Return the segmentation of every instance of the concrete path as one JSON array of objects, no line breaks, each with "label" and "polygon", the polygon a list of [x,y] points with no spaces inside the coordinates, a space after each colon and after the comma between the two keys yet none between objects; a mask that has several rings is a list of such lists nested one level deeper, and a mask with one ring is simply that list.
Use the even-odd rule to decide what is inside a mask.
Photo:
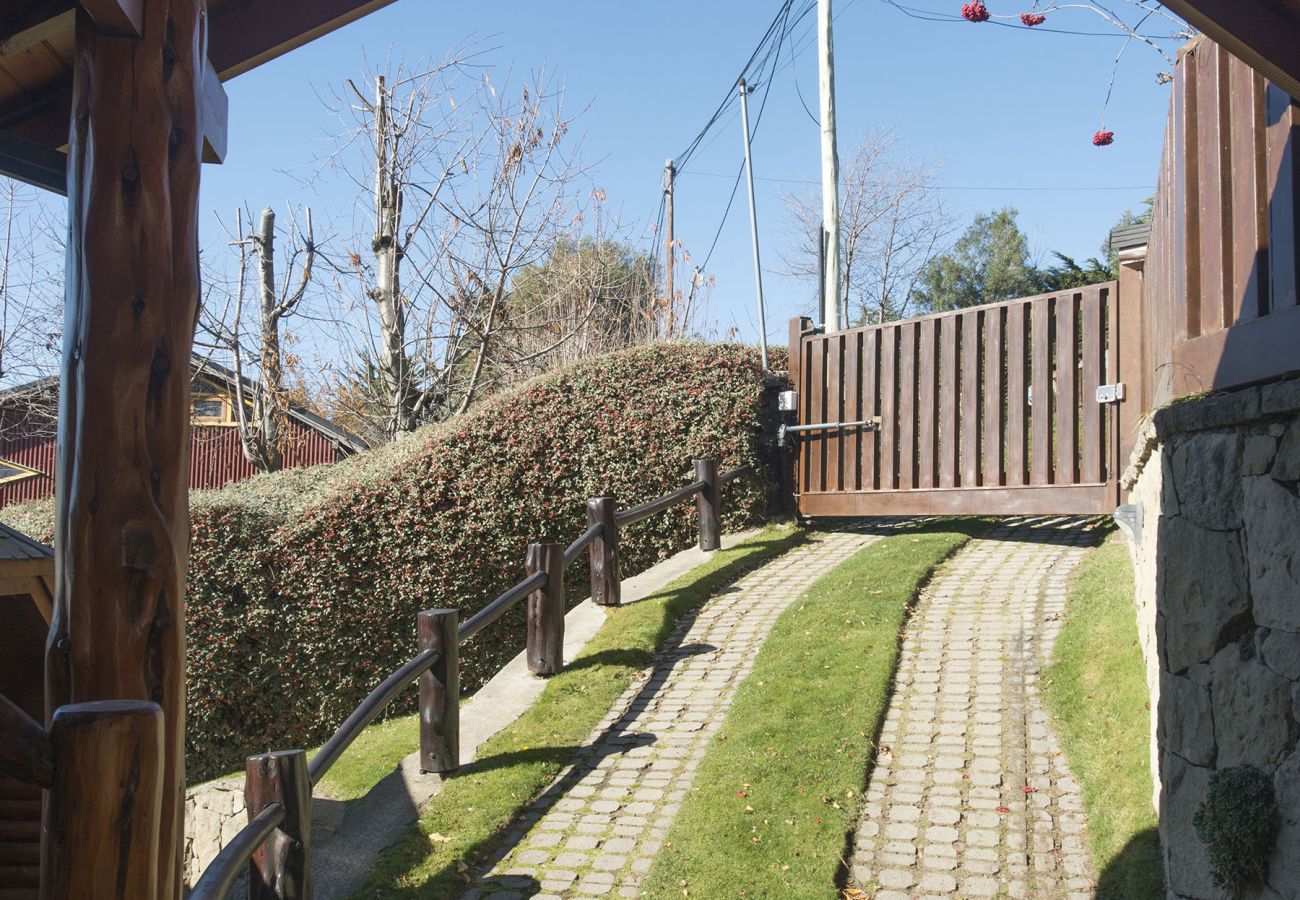
[{"label": "concrete path", "polygon": [[1061,519],[1031,519],[1008,523],[971,542],[938,572],[921,598],[907,628],[892,703],[888,711],[856,841],[852,867],[853,885],[877,900],[950,897],[1074,898],[1092,898],[1093,879],[1083,833],[1084,820],[1078,785],[1068,771],[1039,695],[1039,671],[1048,663],[1066,600],[1068,577],[1091,541],[1086,522]]},{"label": "concrete path", "polygon": [[628,689],[592,734],[574,762],[522,817],[518,828],[476,876],[461,900],[602,896],[638,897],[640,881],[648,871],[713,734],[720,725],[738,685],[749,672],[756,653],[779,614],[819,578],[888,529],[888,523],[861,524],[862,530],[814,533],[812,542],[745,576],[697,613],[682,620],[648,672]]}]

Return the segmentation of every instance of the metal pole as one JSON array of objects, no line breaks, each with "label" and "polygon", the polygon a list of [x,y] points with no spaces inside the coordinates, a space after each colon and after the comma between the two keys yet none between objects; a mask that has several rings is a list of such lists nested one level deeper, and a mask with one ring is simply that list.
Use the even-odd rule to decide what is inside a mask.
[{"label": "metal pole", "polygon": [[823,231],[825,235],[825,254],[823,299],[823,323],[827,333],[842,330],[844,326],[840,310],[841,286],[840,276],[838,179],[839,169],[836,134],[831,0],[818,0],[819,70],[823,215]]},{"label": "metal pole", "polygon": [[674,263],[674,221],[673,202],[675,169],[671,158],[666,161],[664,178],[666,241],[665,253],[667,314],[669,323],[669,337],[673,337],[673,318],[675,307]]},{"label": "metal pole", "polygon": [[748,193],[756,283],[756,296],[759,320],[759,330],[762,365],[764,372],[769,370],[764,302],[755,197],[750,142],[750,132],[747,108],[747,87],[743,76],[738,83],[739,89],[742,119],[745,166],[748,180]]}]

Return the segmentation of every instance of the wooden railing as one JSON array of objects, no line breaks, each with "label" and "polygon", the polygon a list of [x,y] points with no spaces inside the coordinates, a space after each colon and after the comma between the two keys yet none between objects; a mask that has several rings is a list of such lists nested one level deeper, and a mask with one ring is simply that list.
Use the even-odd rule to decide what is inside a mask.
[{"label": "wooden railing", "polygon": [[[208,866],[189,895],[190,900],[223,900],[247,864],[250,873],[249,896],[258,900],[303,900],[311,895],[311,790],[360,734],[411,682],[419,681],[420,765],[424,772],[451,772],[460,767],[459,716],[459,647],[518,604],[527,601],[526,658],[531,673],[548,676],[562,671],[565,604],[564,573],[584,549],[588,550],[593,602],[612,607],[621,603],[618,551],[620,527],[645,519],[692,498],[696,499],[700,549],[717,550],[721,542],[721,487],[752,471],[747,466],[719,475],[712,459],[695,461],[695,480],[676,491],[634,507],[618,510],[614,497],[592,498],[588,503],[589,528],[568,546],[552,543],[530,543],[526,557],[526,577],[461,624],[455,608],[421,611],[417,617],[418,653],[375,688],[309,762],[303,750],[288,750],[249,757],[246,768],[245,795],[249,821]],[[7,703],[0,703],[0,718],[6,726],[14,717],[16,738],[0,740],[0,772],[48,782],[54,771],[44,731]]]}]

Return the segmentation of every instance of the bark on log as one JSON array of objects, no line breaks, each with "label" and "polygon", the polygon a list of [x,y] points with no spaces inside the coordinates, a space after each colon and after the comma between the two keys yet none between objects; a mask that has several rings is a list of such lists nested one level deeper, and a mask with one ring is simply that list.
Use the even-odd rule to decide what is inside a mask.
[{"label": "bark on log", "polygon": [[[188,476],[190,441],[190,357],[199,298],[197,206],[203,137],[200,112],[207,30],[204,0],[148,0],[139,39],[101,34],[83,7],[78,7],[68,174],[68,258],[57,471],[56,601],[47,655],[47,709],[101,698],[150,700],[162,707],[164,734],[161,760],[162,802],[157,838],[156,897],[180,898],[184,772],[184,580],[189,549]],[[141,834],[137,848],[150,844]]]},{"label": "bark on log", "polygon": [[439,651],[439,661],[418,679],[420,719],[420,763],[422,772],[452,772],[459,767],[459,661],[458,611],[453,609],[423,610],[418,617],[418,649]]},{"label": "bark on log", "polygon": [[716,463],[712,460],[695,460],[696,480],[704,482],[704,486],[696,496],[699,531],[699,548],[704,551],[711,551],[719,549],[721,545],[721,486],[719,482]]},{"label": "bark on log", "polygon": [[64,706],[53,714],[50,732],[56,760],[54,782],[48,794],[45,835],[41,848],[41,897],[45,900],[156,900],[160,897],[158,879],[161,864],[159,821],[163,813],[163,767],[165,722],[157,704],[139,701],[105,701]]},{"label": "bark on log", "polygon": [[565,614],[564,570],[564,546],[556,543],[533,543],[528,546],[526,563],[527,573],[545,572],[548,577],[545,585],[528,596],[527,605],[526,657],[529,670],[534,675],[549,676],[559,673],[563,667],[564,618]]},{"label": "bark on log", "polygon": [[245,799],[249,822],[272,802],[279,802],[285,810],[285,819],[260,848],[255,851],[249,865],[249,900],[309,900],[312,896],[311,867],[311,784],[306,753],[301,750],[289,750],[249,757],[246,762]]},{"label": "bark on log", "polygon": [[598,605],[617,606],[621,604],[621,588],[618,549],[618,526],[615,518],[617,511],[616,498],[610,497],[589,498],[588,505],[588,524],[602,524],[602,532],[589,546],[590,582],[591,600]]}]

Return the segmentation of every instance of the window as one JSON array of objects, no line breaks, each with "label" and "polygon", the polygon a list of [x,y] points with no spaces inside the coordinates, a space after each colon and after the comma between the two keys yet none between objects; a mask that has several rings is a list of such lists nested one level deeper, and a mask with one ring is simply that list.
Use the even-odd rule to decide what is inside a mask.
[{"label": "window", "polygon": [[193,420],[199,424],[229,424],[232,420],[227,400],[219,396],[203,396],[194,398],[192,410]]},{"label": "window", "polygon": [[0,459],[0,484],[19,481],[42,473],[8,460]]}]

